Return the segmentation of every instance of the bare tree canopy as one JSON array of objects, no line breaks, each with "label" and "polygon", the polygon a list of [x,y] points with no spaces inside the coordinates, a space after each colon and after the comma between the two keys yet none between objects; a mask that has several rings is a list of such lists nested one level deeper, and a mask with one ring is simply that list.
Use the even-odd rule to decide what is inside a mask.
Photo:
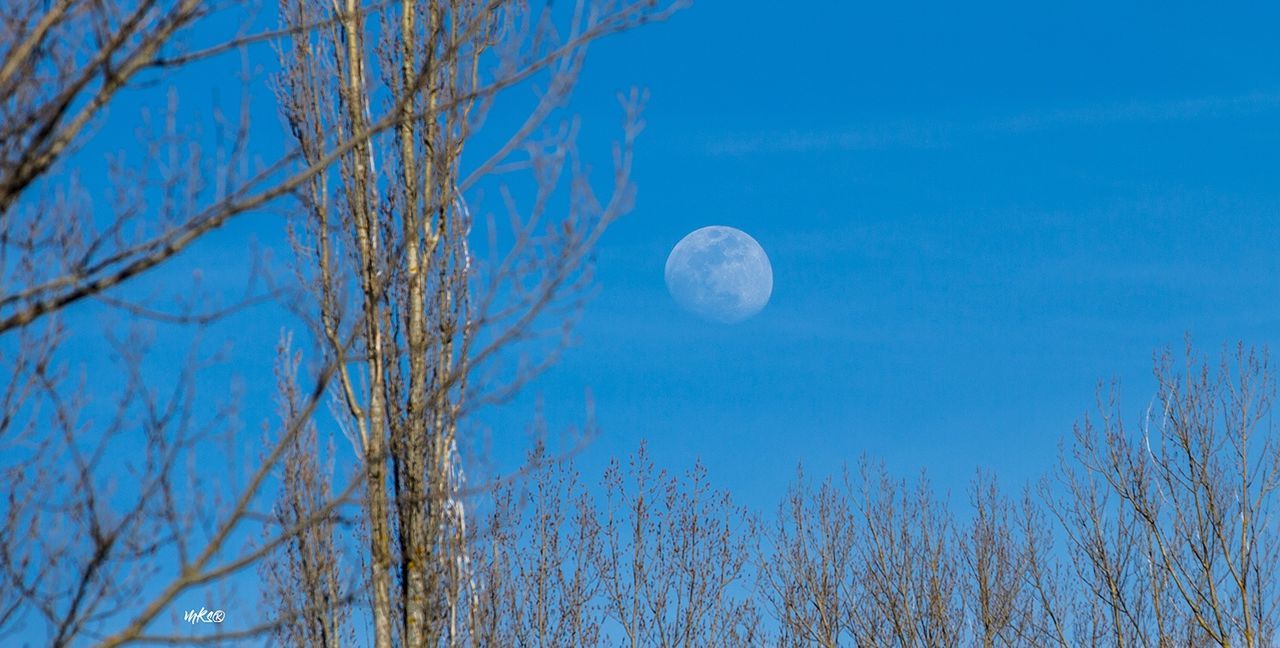
[{"label": "bare tree canopy", "polygon": [[[570,8],[507,2],[279,3],[279,26],[209,39],[229,22],[253,23],[247,3],[159,2],[105,3],[69,1],[17,3],[0,20],[0,334],[7,367],[0,432],[5,480],[0,635],[44,626],[53,645],[213,642],[271,635],[309,645],[335,645],[348,635],[346,609],[367,584],[376,645],[463,642],[474,596],[455,434],[460,416],[511,395],[551,360],[589,280],[588,254],[605,228],[632,205],[631,146],[640,129],[641,92],[626,95],[612,191],[601,198],[586,180],[570,129],[548,129],[547,120],[565,107],[591,41],[671,15],[680,3],[584,1]],[[246,110],[216,123],[229,135],[210,156],[183,123],[172,92],[129,163],[111,166],[112,199],[104,202],[77,185],[67,159],[94,135],[124,92],[177,78],[207,58],[275,49],[282,64],[275,95],[294,141],[278,158],[265,160],[254,148]],[[208,309],[177,296],[140,304],[121,289],[142,284],[199,241],[240,216],[283,211],[295,245],[296,289],[273,282],[226,308]],[[237,403],[198,391],[199,375],[225,359],[202,348],[199,336],[232,313],[278,297],[297,318],[300,336],[281,342],[278,361],[279,415],[252,464],[235,443]],[[254,625],[194,637],[152,634],[180,596],[237,581],[256,566],[269,584],[292,595]],[[539,188],[529,200],[507,193],[511,227],[489,229],[504,242],[491,258],[471,254],[473,217],[467,194],[495,169],[527,169]],[[78,377],[69,338],[117,333],[84,330],[92,321],[68,308],[91,301],[111,308],[128,332],[111,347],[125,375],[108,390]],[[523,84],[541,87],[540,100],[505,143],[464,167],[463,148],[502,92]],[[188,327],[191,351],[166,378],[157,375],[148,345],[152,322]],[[335,425],[351,433],[351,448],[360,460],[350,470],[325,469],[315,420],[333,397]],[[553,334],[534,365],[509,365],[511,348]],[[367,570],[356,569],[338,532],[362,529]],[[95,403],[117,400],[115,415],[103,420]],[[209,459],[209,443],[228,443],[220,462]],[[138,461],[116,461],[126,447]]]},{"label": "bare tree canopy", "polygon": [[[594,42],[666,18],[686,6],[681,0],[577,0],[565,3],[494,0],[281,0],[269,6],[189,0],[15,0],[0,19],[0,645],[517,646],[900,646],[1205,646],[1264,648],[1280,642],[1280,443],[1271,424],[1276,379],[1267,351],[1241,345],[1213,364],[1192,349],[1156,357],[1156,394],[1138,418],[1113,388],[1063,441],[1058,464],[1040,481],[1015,490],[989,470],[978,470],[965,494],[940,492],[925,473],[906,480],[867,456],[833,477],[798,472],[775,511],[762,516],[714,484],[707,466],[665,469],[645,443],[592,474],[573,455],[595,431],[591,418],[557,445],[539,418],[530,435],[483,436],[474,422],[485,409],[508,403],[561,357],[593,285],[593,256],[605,232],[635,206],[634,147],[644,128],[645,90],[621,91],[613,146],[601,152],[581,144],[570,101]],[[278,226],[290,254],[280,263],[261,252],[244,265],[248,287],[233,300],[210,298],[197,281],[173,281],[202,245],[251,218],[256,228]],[[240,109],[197,116],[181,107],[178,88],[207,61],[240,56]],[[253,613],[212,628],[183,626],[181,605],[235,595]],[[258,316],[275,328],[269,360],[256,367],[222,336]],[[267,146],[247,104],[268,98],[282,145]],[[117,155],[86,154],[109,128],[132,148]],[[485,472],[487,442],[525,461]],[[131,93],[150,93],[145,111],[112,113]]]}]

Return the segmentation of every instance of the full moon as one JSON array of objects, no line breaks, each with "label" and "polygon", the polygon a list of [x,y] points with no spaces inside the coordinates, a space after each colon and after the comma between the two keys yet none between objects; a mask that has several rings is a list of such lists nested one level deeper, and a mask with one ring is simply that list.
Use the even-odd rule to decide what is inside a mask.
[{"label": "full moon", "polygon": [[758,313],[767,303],[771,295],[773,282],[771,265],[767,256],[757,241],[743,231],[728,226],[709,226],[695,230],[679,241],[668,256],[665,267],[665,282],[674,300],[684,309],[704,319],[724,323],[740,322]]}]

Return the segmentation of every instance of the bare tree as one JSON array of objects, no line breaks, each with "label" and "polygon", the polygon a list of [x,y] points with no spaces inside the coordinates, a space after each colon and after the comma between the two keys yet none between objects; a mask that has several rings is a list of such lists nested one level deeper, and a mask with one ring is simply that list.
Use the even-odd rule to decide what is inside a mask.
[{"label": "bare tree", "polygon": [[[307,216],[295,233],[300,271],[318,309],[318,331],[327,361],[336,364],[342,416],[365,472],[364,493],[374,645],[462,644],[475,621],[476,589],[470,564],[458,442],[459,424],[472,409],[510,396],[554,356],[554,348],[532,365],[507,365],[522,343],[563,335],[588,283],[588,254],[607,226],[632,206],[631,147],[639,129],[640,94],[626,97],[623,139],[615,151],[612,193],[598,199],[577,156],[572,124],[540,139],[533,136],[568,97],[592,40],[668,15],[677,4],[580,1],[568,12],[521,3],[469,0],[394,3],[379,11],[375,30],[354,0],[340,7],[328,9],[311,2],[283,1],[282,13],[291,32],[309,24],[331,24],[331,29],[311,31],[282,51],[281,106],[309,167],[319,164],[335,142],[372,129],[370,116],[380,103],[396,118],[394,131],[344,150],[333,173],[313,176],[300,196]],[[509,139],[472,167],[463,168],[463,152],[487,111],[505,89],[531,79],[543,84],[539,102]],[[489,225],[490,257],[471,253],[473,217],[467,191],[498,168],[530,170],[534,187],[526,205],[515,191],[499,185],[509,225]],[[359,342],[351,355],[344,342],[349,335]],[[553,202],[562,191],[568,194],[564,205]]]},{"label": "bare tree", "polygon": [[[633,193],[628,178],[641,95],[629,96],[612,195],[598,200],[572,145],[573,127],[536,138],[546,118],[563,105],[591,40],[667,15],[675,5],[582,2],[571,15],[509,2],[354,3],[322,11],[308,3],[284,3],[282,29],[216,38],[217,12],[248,8],[239,2],[18,2],[0,16],[0,356],[5,367],[0,433],[3,479],[0,554],[0,638],[44,626],[52,645],[228,642],[278,631],[328,641],[342,625],[330,556],[333,526],[362,487],[378,643],[403,642],[464,641],[473,587],[455,435],[465,409],[503,399],[543,365],[517,366],[497,382],[511,345],[546,334],[581,302],[588,252],[608,224],[629,208]],[[169,295],[139,302],[133,288],[230,220],[274,206],[286,195],[301,198],[307,216],[297,226],[298,247],[315,263],[300,268],[320,315],[311,329],[324,350],[319,366],[285,390],[287,416],[258,457],[235,445],[239,402],[199,393],[198,375],[228,358],[203,349],[203,336],[226,316],[281,294],[269,281],[226,307],[209,308],[197,295]],[[140,149],[109,167],[113,188],[108,200],[78,186],[66,162],[125,88],[159,82],[209,58],[268,41],[297,59],[284,83],[309,83],[313,93],[280,97],[299,145],[276,160],[256,163],[246,107],[230,119],[215,109],[214,122],[229,135],[207,156],[174,95],[139,127]],[[303,598],[260,622],[192,637],[159,634],[157,624],[181,596],[212,591],[271,555],[305,559]],[[516,192],[504,193],[517,226],[492,231],[511,251],[487,263],[468,252],[472,220],[464,196],[492,171],[530,168],[540,189],[522,211]],[[362,433],[356,446],[366,460],[325,489],[316,480],[312,416],[331,394],[331,379],[348,409],[343,424]],[[507,143],[462,172],[462,145],[501,91],[546,80],[539,105]],[[83,359],[65,348],[69,336],[90,334],[109,339],[121,375],[111,383],[81,375]],[[185,358],[148,355],[157,326],[187,327],[191,351]],[[91,332],[76,305],[105,306],[124,325]],[[572,199],[560,219],[544,218],[563,170]],[[365,45],[369,23],[379,24],[380,43]],[[283,498],[272,508],[275,478],[284,478]],[[353,362],[362,362],[367,383],[352,381]],[[393,181],[375,169],[383,163],[397,172]]]},{"label": "bare tree", "polygon": [[855,577],[855,553],[858,529],[849,500],[848,474],[841,483],[828,478],[815,491],[800,469],[778,511],[776,525],[769,537],[766,552],[760,560],[761,595],[766,607],[778,621],[778,643],[788,646],[818,646],[832,648],[853,642],[853,606],[858,603],[858,584]]},{"label": "bare tree", "polygon": [[[914,487],[890,477],[883,467],[864,460],[855,483],[846,471],[840,480],[827,478],[815,489],[800,471],[780,507],[776,525],[761,556],[759,597],[777,621],[778,644],[793,646],[893,645],[900,646],[975,645],[980,646],[1040,646],[1052,644],[1058,600],[1041,601],[1036,582],[1047,595],[1051,575],[1039,572],[1057,567],[1038,502],[1028,497],[1023,510],[1016,509],[989,473],[979,471],[970,488],[971,516],[960,523],[943,507],[923,477]],[[1029,524],[1019,514],[1032,514]]]},{"label": "bare tree", "polygon": [[1056,534],[1042,501],[1027,486],[1020,503],[1016,525],[1022,542],[1023,574],[1022,590],[1029,598],[1022,609],[1029,612],[1024,629],[1032,645],[1068,647],[1077,639],[1084,645],[1100,645],[1097,641],[1084,641],[1088,633],[1080,623],[1083,615],[1079,614],[1081,599],[1074,568],[1065,560],[1055,541]]},{"label": "bare tree", "polygon": [[[228,360],[202,344],[212,325],[238,311],[278,295],[273,286],[250,284],[244,298],[220,307],[195,285],[174,296],[159,289],[127,292],[212,231],[285,195],[329,162],[281,175],[294,153],[260,167],[253,165],[247,109],[229,118],[215,107],[211,122],[228,136],[214,142],[211,156],[194,123],[185,122],[175,94],[162,88],[169,78],[200,61],[287,34],[275,32],[220,36],[220,14],[248,8],[247,3],[58,1],[9,3],[0,19],[0,230],[0,364],[10,370],[1,376],[0,446],[4,532],[0,542],[0,638],[34,635],[43,626],[51,645],[188,640],[146,634],[177,597],[227,580],[299,529],[268,537],[260,548],[242,542],[263,518],[255,508],[274,469],[323,390],[332,370],[317,371],[316,385],[298,405],[299,416],[263,454],[264,465],[248,465],[241,449],[229,447],[237,429],[237,398],[213,397],[194,388],[205,370]],[[104,125],[135,134],[138,145],[104,164],[92,159],[70,159]],[[139,123],[113,121],[106,112],[125,90],[160,84],[162,110],[145,110]],[[191,348],[189,354],[149,354],[158,334]],[[66,348],[72,339],[107,341],[104,353]],[[77,182],[77,172],[105,176],[111,185],[104,191]],[[337,143],[338,151],[371,134],[373,129]],[[188,39],[209,44],[192,50]],[[91,357],[98,366],[85,376]],[[109,360],[114,376],[101,370]]]},{"label": "bare tree", "polygon": [[1052,502],[1067,537],[1078,575],[1089,596],[1086,625],[1090,638],[1112,645],[1163,645],[1270,646],[1276,639],[1280,599],[1275,572],[1280,561],[1280,525],[1273,510],[1280,481],[1280,448],[1270,427],[1270,412],[1275,379],[1265,355],[1240,346],[1215,369],[1197,357],[1188,343],[1183,369],[1179,370],[1168,352],[1157,358],[1158,393],[1137,431],[1124,425],[1115,390],[1100,406],[1100,423],[1088,418],[1077,428],[1069,462],[1065,459],[1059,473],[1065,494]]},{"label": "bare tree", "polygon": [[475,547],[480,568],[481,602],[475,638],[480,645],[559,646],[601,646],[603,614],[599,598],[601,579],[594,560],[601,552],[600,524],[596,507],[584,481],[571,461],[553,461],[541,443],[532,450],[527,461],[532,471],[513,481],[501,483],[494,489],[490,511]]},{"label": "bare tree", "polygon": [[615,460],[606,472],[603,485],[606,499],[601,516],[602,548],[595,560],[602,579],[605,616],[619,627],[625,645],[675,647],[756,645],[762,638],[757,611],[752,600],[748,569],[752,551],[753,521],[746,511],[734,505],[727,493],[711,490],[704,467],[697,465],[681,480],[655,467],[644,445],[631,457],[626,470]]},{"label": "bare tree", "polygon": [[[399,117],[391,113],[323,153],[314,164],[285,177],[279,172],[298,158],[295,150],[260,168],[252,168],[247,109],[232,118],[216,110],[212,121],[229,133],[212,156],[202,156],[199,136],[178,119],[176,96],[169,94],[168,109],[137,129],[144,148],[118,160],[100,173],[111,176],[116,185],[110,196],[90,196],[60,164],[89,138],[119,94],[132,86],[161,81],[195,63],[257,43],[287,36],[289,31],[230,35],[198,50],[184,44],[199,34],[206,42],[219,16],[249,9],[249,3],[140,0],[106,3],[83,0],[21,0],[8,6],[0,23],[0,127],[0,272],[4,272],[0,295],[0,334],[7,334],[86,299],[96,297],[162,265],[232,219],[254,212],[295,189],[326,167],[340,153],[379,131],[391,128]],[[183,317],[136,308],[132,310],[172,319],[208,319],[212,313],[185,313]],[[293,26],[299,32],[320,27],[310,24]]]},{"label": "bare tree", "polygon": [[300,418],[305,401],[297,382],[299,355],[292,347],[291,336],[285,335],[280,345],[277,373],[281,427],[286,430],[296,422],[301,422],[300,432],[295,434],[280,464],[284,473],[274,513],[279,529],[300,529],[285,541],[280,551],[266,558],[260,566],[264,582],[264,603],[276,609],[271,616],[279,622],[273,635],[278,645],[314,648],[337,648],[352,633],[347,624],[353,587],[346,576],[350,569],[344,566],[338,536],[338,511],[323,516],[333,495],[329,491],[334,473],[332,437],[328,448],[321,448],[314,419]]},{"label": "bare tree", "polygon": [[967,526],[960,529],[959,550],[962,566],[962,595],[965,605],[970,643],[988,648],[996,646],[1041,646],[1049,643],[1041,630],[1044,626],[1042,604],[1030,583],[1036,545],[1025,535],[1027,527],[1019,526],[1016,507],[1000,490],[994,475],[981,470],[972,482],[970,493],[972,516]]},{"label": "bare tree", "polygon": [[854,610],[852,624],[858,645],[933,646],[959,646],[963,628],[963,613],[959,598],[960,577],[951,514],[935,498],[923,474],[912,489],[905,480],[892,479],[883,465],[876,466],[864,459],[854,506],[860,527],[856,552],[859,601]]}]

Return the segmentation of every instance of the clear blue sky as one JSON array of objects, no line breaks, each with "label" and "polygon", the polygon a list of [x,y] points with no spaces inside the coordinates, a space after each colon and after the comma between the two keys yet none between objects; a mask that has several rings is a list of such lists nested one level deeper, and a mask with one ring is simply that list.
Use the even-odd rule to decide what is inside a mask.
[{"label": "clear blue sky", "polygon": [[[904,475],[926,467],[939,485],[958,494],[978,465],[994,468],[1012,484],[1037,476],[1053,463],[1058,441],[1093,403],[1097,381],[1119,377],[1125,386],[1127,412],[1139,413],[1151,395],[1151,352],[1190,335],[1211,354],[1226,342],[1275,343],[1280,330],[1280,75],[1280,8],[1230,3],[1083,2],[1071,3],[777,2],[704,0],[672,20],[596,45],[576,97],[588,159],[603,168],[620,119],[614,94],[637,84],[652,91],[637,159],[638,207],[606,235],[598,256],[599,290],[565,359],[510,406],[483,413],[499,460],[511,460],[540,397],[553,428],[582,422],[585,390],[591,390],[601,435],[582,457],[590,476],[611,455],[627,453],[648,438],[658,463],[681,470],[700,456],[717,484],[760,510],[770,510],[799,461],[824,474],[868,452]],[[739,227],[758,240],[773,260],[773,300],[758,317],[737,325],[708,324],[679,311],[665,291],[662,269],[668,252],[684,233],[711,223]],[[242,390],[245,437],[258,440],[259,422],[273,414],[270,362],[283,321],[268,307],[223,326],[238,360],[206,374],[205,390]],[[184,255],[174,269],[146,280],[182,288],[190,268],[201,267],[213,291],[238,289],[252,240],[286,260],[280,217],[266,214],[241,219]],[[178,82],[183,104],[207,113],[213,95],[234,106],[239,58],[229,55]],[[100,165],[103,153],[129,145],[134,111],[158,97],[153,87],[125,97],[103,129],[78,158]],[[283,134],[262,76],[253,85],[256,144],[270,155]],[[259,47],[250,56],[262,72],[274,68],[272,51]],[[101,340],[80,338],[85,349],[101,349]]]},{"label": "clear blue sky", "polygon": [[[647,130],[638,157],[639,208],[606,237],[599,256],[601,294],[586,313],[578,348],[536,387],[554,419],[573,421],[584,386],[592,389],[603,437],[588,454],[623,453],[647,437],[660,461],[679,466],[701,456],[719,483],[768,510],[799,460],[824,473],[867,452],[907,474],[926,466],[940,486],[959,492],[978,464],[995,468],[1015,484],[1048,468],[1074,420],[1093,406],[1098,380],[1122,379],[1127,413],[1139,414],[1152,394],[1151,353],[1191,335],[1203,350],[1216,354],[1228,340],[1273,345],[1280,333],[1280,46],[1277,8],[1231,3],[896,3],[705,1],[673,20],[596,48],[578,97],[585,120],[613,125],[612,91],[630,81],[652,90]],[[730,224],[754,235],[773,259],[774,299],[759,316],[735,327],[705,323],[679,312],[666,293],[661,274],[668,249],[688,231],[707,224]]]},{"label": "clear blue sky", "polygon": [[[599,294],[586,311],[573,349],[517,401],[482,415],[500,463],[519,455],[538,399],[554,429],[582,422],[586,389],[592,393],[601,434],[581,458],[591,480],[609,456],[629,453],[647,438],[657,463],[680,471],[701,457],[715,482],[761,512],[770,512],[800,461],[813,473],[831,473],[866,452],[905,476],[925,467],[955,501],[977,466],[993,468],[1014,486],[1047,470],[1074,421],[1092,405],[1099,380],[1121,379],[1127,412],[1137,416],[1151,397],[1151,353],[1191,335],[1210,354],[1236,340],[1273,346],[1280,337],[1280,87],[1280,5],[1178,2],[971,3],[702,1],[674,19],[597,45],[576,96],[589,158],[603,168],[620,118],[614,94],[637,84],[652,94],[637,160],[638,208],[608,233],[598,253]],[[738,325],[709,324],[679,311],[666,292],[662,269],[669,249],[689,231],[713,223],[742,228],[760,242],[773,261],[774,298],[759,316]],[[241,394],[242,436],[253,443],[273,411],[272,351],[287,320],[269,306],[224,323],[209,339],[230,341],[235,360],[202,374],[202,393]],[[156,286],[189,293],[190,270],[200,267],[211,294],[236,295],[254,242],[287,260],[281,217],[267,213],[242,218],[127,290],[156,295]],[[157,104],[155,87],[126,94],[73,164],[89,188],[101,190],[103,154],[132,146],[136,111]],[[206,116],[213,96],[233,107],[239,58],[229,55],[176,82],[184,105]],[[255,143],[267,157],[279,150],[283,134],[263,77],[252,85]],[[185,346],[182,332],[159,332],[156,376],[170,376]],[[80,335],[71,342],[94,376],[112,359],[101,338]],[[103,310],[83,305],[70,312],[92,331]],[[272,51],[259,47],[249,57],[260,73],[274,68]]]}]

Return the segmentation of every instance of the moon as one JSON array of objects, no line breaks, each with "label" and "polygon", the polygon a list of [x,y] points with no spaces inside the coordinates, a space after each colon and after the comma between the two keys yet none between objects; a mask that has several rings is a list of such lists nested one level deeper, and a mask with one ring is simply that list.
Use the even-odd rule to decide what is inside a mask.
[{"label": "moon", "polygon": [[682,308],[706,320],[723,323],[740,322],[760,312],[770,299],[773,285],[772,269],[768,257],[757,241],[744,232],[732,227],[715,225],[703,227],[688,234],[676,244],[667,258],[664,275],[669,292]]}]

